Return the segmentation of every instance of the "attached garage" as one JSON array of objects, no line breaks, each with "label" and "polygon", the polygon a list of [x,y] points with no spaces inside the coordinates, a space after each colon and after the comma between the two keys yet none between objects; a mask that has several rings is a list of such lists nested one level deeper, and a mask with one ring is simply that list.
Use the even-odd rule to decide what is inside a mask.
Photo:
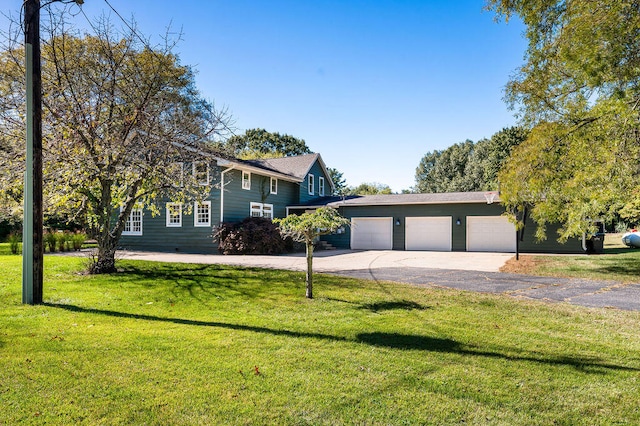
[{"label": "attached garage", "polygon": [[451,216],[440,216],[438,217],[406,217],[405,224],[405,250],[411,250],[452,251],[452,220]]},{"label": "attached garage", "polygon": [[353,217],[351,220],[351,249],[378,250],[391,250],[393,247],[393,217]]},{"label": "attached garage", "polygon": [[466,218],[467,226],[467,251],[500,252],[516,252],[516,232],[515,225],[503,216],[469,216]]}]

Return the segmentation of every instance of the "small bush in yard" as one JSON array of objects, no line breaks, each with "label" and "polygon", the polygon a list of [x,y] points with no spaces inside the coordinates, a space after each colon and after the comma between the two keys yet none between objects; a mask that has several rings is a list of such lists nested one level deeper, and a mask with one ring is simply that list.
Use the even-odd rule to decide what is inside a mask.
[{"label": "small bush in yard", "polygon": [[84,232],[76,231],[75,233],[71,234],[71,240],[74,252],[75,251],[79,251],[82,247],[83,243],[87,240],[87,236]]},{"label": "small bush in yard", "polygon": [[52,230],[48,230],[43,234],[44,245],[48,248],[51,253],[55,252],[57,248],[57,241],[56,232]]},{"label": "small bush in yard", "polygon": [[56,235],[56,239],[58,248],[59,251],[63,252],[68,250],[68,234],[64,232],[59,231],[54,235]]},{"label": "small bush in yard", "polygon": [[86,240],[87,236],[84,232],[78,231],[74,232],[64,231],[58,231],[51,229],[43,233],[43,241],[46,247],[52,253],[58,251],[68,251],[73,250],[77,251],[81,249],[82,245]]},{"label": "small bush in yard", "polygon": [[218,243],[218,250],[223,254],[280,254],[286,251],[292,243],[287,244],[281,236],[277,226],[268,219],[257,217],[249,217],[238,223],[224,223],[220,225],[214,233],[213,237],[214,241]]},{"label": "small bush in yard", "polygon": [[10,249],[12,254],[17,254],[19,253],[21,238],[20,234],[16,233],[10,233],[8,236],[8,241],[10,245]]}]

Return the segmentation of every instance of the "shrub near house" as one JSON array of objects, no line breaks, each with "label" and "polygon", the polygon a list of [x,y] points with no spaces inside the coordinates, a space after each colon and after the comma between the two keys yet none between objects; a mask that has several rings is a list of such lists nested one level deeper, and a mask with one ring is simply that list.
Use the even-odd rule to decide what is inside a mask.
[{"label": "shrub near house", "polygon": [[292,247],[291,241],[286,242],[282,237],[277,227],[271,220],[260,217],[249,217],[238,223],[224,223],[219,226],[214,233],[213,237],[218,246],[218,251],[223,254],[227,255],[250,254],[280,254],[286,251],[290,251]]}]

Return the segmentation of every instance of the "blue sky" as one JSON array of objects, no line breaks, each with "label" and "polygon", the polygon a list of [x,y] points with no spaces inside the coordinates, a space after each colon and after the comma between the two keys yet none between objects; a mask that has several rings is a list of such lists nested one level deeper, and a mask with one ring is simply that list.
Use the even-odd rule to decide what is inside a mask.
[{"label": "blue sky", "polygon": [[[238,134],[249,128],[263,128],[304,139],[313,151],[321,153],[326,164],[343,172],[348,184],[354,186],[363,182],[377,182],[390,185],[395,192],[413,186],[415,170],[424,153],[469,139],[477,141],[517,122],[502,100],[504,86],[509,76],[521,64],[525,47],[522,23],[515,21],[495,23],[493,14],[482,10],[484,0],[325,1],[193,0],[108,0],[125,19],[135,18],[142,33],[157,41],[169,25],[176,31],[183,30],[183,40],[175,50],[183,64],[192,65],[197,72],[197,85],[205,97],[233,113]],[[90,19],[110,10],[105,0],[85,0],[83,10]],[[0,0],[0,11],[18,10],[22,0]],[[86,26],[84,16],[80,14],[70,19]],[[119,18],[112,14],[112,23],[121,25]]]}]

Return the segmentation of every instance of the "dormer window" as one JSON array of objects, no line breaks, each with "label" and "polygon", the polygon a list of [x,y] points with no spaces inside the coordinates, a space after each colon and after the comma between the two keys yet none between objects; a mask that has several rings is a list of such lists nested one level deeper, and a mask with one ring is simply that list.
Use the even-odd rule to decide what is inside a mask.
[{"label": "dormer window", "polygon": [[324,196],[325,194],[325,181],[323,177],[319,177],[319,191],[318,191],[320,196]]}]

